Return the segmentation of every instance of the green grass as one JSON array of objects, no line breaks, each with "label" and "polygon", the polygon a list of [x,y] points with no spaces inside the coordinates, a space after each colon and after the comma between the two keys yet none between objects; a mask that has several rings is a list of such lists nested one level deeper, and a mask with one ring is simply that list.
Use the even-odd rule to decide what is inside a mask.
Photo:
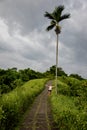
[{"label": "green grass", "polygon": [[87,92],[87,82],[86,80],[82,81],[80,81],[74,78],[66,77],[64,78],[60,78],[58,81],[58,94],[57,96],[54,89],[52,92],[52,94],[50,98],[52,108],[52,112],[54,120],[56,124],[57,125],[55,126],[61,130],[87,130],[87,96],[86,98]]},{"label": "green grass", "polygon": [[16,89],[11,92],[7,94],[4,94],[0,100],[1,100],[0,107],[0,130],[14,130],[14,128],[17,124],[24,113],[29,107],[32,103],[35,97],[44,89],[44,85],[47,80],[48,79],[38,79],[36,80],[32,80],[26,83],[22,86],[21,87],[17,87]]}]

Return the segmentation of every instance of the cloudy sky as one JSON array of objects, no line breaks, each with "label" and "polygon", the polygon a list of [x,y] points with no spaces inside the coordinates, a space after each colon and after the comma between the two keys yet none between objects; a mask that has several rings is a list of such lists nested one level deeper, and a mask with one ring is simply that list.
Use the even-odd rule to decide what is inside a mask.
[{"label": "cloudy sky", "polygon": [[54,30],[50,31],[51,32],[46,32],[46,28],[50,23],[50,21],[46,18],[44,16],[45,11],[52,12],[57,5],[64,5],[65,7],[64,13],[69,13],[71,14],[71,18],[62,22],[61,23],[62,30],[60,35],[59,36],[59,59],[58,63],[60,67],[62,67],[65,72],[69,74],[72,73],[77,73],[81,75],[86,78],[87,78],[87,0],[0,0],[0,68],[4,68],[5,69],[9,68],[16,67],[19,69],[29,68],[33,69],[37,71],[45,71],[50,67],[55,64],[56,46],[56,36]]}]

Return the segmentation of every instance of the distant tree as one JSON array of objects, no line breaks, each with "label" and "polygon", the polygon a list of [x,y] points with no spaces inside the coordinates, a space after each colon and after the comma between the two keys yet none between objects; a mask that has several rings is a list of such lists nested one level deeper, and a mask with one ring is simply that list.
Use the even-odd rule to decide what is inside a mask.
[{"label": "distant tree", "polygon": [[43,75],[39,72],[37,72],[29,68],[28,69],[20,70],[19,71],[20,78],[24,81],[27,81],[33,79],[41,78],[42,76]]},{"label": "distant tree", "polygon": [[70,74],[70,77],[73,77],[80,80],[81,80],[85,79],[80,76],[81,75],[76,74]]},{"label": "distant tree", "polygon": [[6,70],[0,69],[0,92],[1,94],[6,93],[10,91],[19,86],[19,87],[24,83],[32,79],[35,79],[44,77],[43,73],[37,72],[29,68],[22,70],[17,71],[17,68],[13,67],[15,68],[13,68]]},{"label": "distant tree", "polygon": [[0,76],[4,75],[6,72],[4,69],[0,69]]},{"label": "distant tree", "polygon": [[57,36],[57,40],[56,51],[56,93],[57,91],[57,73],[58,59],[58,35],[59,35],[61,31],[61,26],[60,28],[59,22],[61,22],[61,21],[69,18],[70,16],[70,14],[63,14],[62,16],[63,9],[64,11],[64,7],[65,6],[61,5],[57,7],[56,6],[53,12],[51,13],[47,12],[46,11],[44,16],[51,20],[50,25],[45,29],[48,31],[49,31],[55,27],[55,32]]},{"label": "distant tree", "polygon": [[[55,77],[55,73],[56,65],[54,65],[50,67],[49,70],[47,70],[44,74],[45,77],[49,77],[54,78]],[[60,67],[58,68],[57,69],[57,75],[60,76],[67,76],[67,75],[61,67]]]},{"label": "distant tree", "polygon": [[13,67],[12,70],[17,71],[17,68],[15,67]]},{"label": "distant tree", "polygon": [[[58,66],[57,71],[57,76],[67,76],[67,75],[60,66],[59,68]],[[56,66],[54,64],[51,68],[50,66],[50,73],[54,74],[55,76],[55,72]]]},{"label": "distant tree", "polygon": [[55,75],[55,72],[56,66],[54,65],[50,67],[50,73],[54,75]]}]

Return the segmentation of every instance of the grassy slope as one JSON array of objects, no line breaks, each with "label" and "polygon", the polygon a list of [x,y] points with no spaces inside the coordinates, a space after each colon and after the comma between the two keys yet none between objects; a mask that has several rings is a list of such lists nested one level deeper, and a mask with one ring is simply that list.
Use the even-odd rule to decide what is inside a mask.
[{"label": "grassy slope", "polygon": [[59,128],[61,130],[87,130],[87,97],[86,99],[87,91],[87,81],[80,81],[76,79],[72,78],[60,78],[60,80],[58,82],[58,95],[56,95],[54,89],[51,96],[51,101],[52,109],[54,120],[56,124],[57,128]]},{"label": "grassy slope", "polygon": [[23,114],[31,104],[36,96],[44,89],[44,85],[47,79],[35,79],[37,80],[32,80],[26,83],[22,86],[21,87],[17,87],[16,89],[11,92],[7,94],[4,94],[0,100],[1,100],[0,105],[0,129],[2,130],[6,129],[4,130],[12,130],[16,125],[19,121],[21,117]]}]

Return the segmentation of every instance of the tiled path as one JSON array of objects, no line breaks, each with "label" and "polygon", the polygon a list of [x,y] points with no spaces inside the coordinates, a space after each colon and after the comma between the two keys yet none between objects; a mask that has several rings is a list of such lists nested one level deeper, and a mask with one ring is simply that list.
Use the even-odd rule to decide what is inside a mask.
[{"label": "tiled path", "polygon": [[[36,98],[33,104],[31,109],[27,115],[26,118],[22,124],[21,123],[20,130],[58,130],[54,128],[53,127],[53,122],[51,114],[50,106],[48,102],[48,88],[46,87],[44,91]],[[46,85],[52,84],[51,83],[51,81],[48,81]]]}]

